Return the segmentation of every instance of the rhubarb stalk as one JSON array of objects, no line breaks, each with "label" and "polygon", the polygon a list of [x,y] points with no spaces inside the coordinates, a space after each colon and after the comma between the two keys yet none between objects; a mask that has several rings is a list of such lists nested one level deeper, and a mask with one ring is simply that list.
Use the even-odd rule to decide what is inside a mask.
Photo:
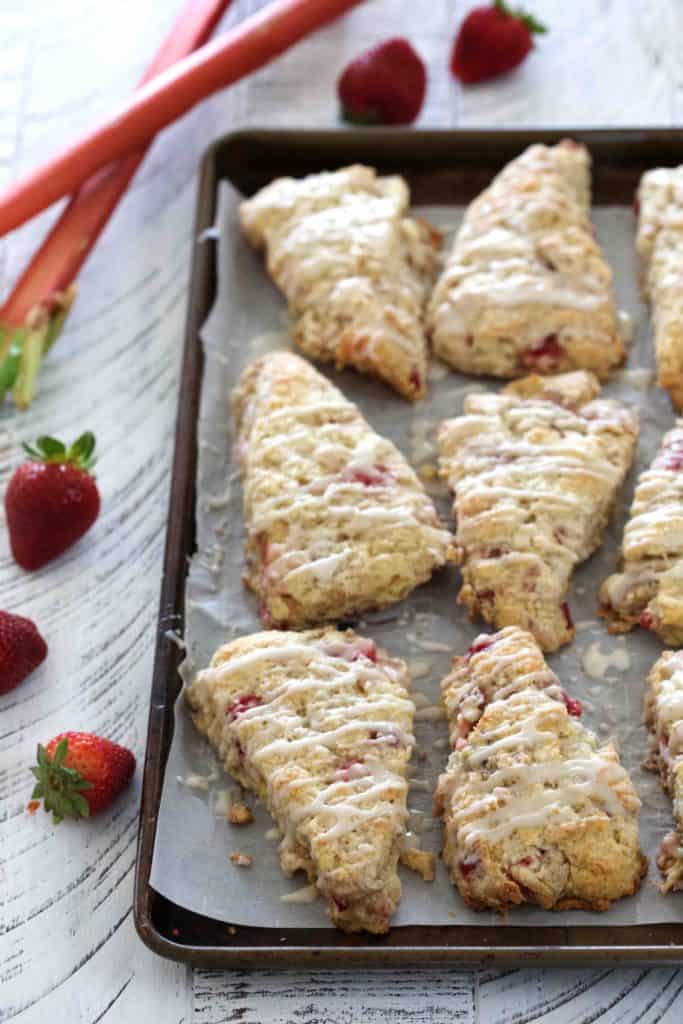
[{"label": "rhubarb stalk", "polygon": [[[24,409],[30,405],[34,394],[37,374],[43,359],[58,337],[76,294],[74,280],[147,153],[147,146],[118,162],[105,167],[81,186],[72,198],[0,310],[0,402],[11,389],[17,407]],[[141,80],[140,86],[192,52],[208,38],[231,0],[187,0],[185,5],[160,49]]]},{"label": "rhubarb stalk", "polygon": [[76,188],[100,168],[138,149],[164,128],[214,92],[235,82],[268,63],[306,36],[361,2],[357,0],[275,0],[271,4],[160,74],[136,92],[129,102],[101,125],[0,195],[0,237]]}]

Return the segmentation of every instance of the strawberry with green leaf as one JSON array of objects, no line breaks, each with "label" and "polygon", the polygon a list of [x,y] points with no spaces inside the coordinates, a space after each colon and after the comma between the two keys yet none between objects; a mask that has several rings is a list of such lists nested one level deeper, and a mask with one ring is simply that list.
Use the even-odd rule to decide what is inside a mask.
[{"label": "strawberry with green leaf", "polygon": [[66,818],[75,819],[92,816],[106,809],[127,786],[135,770],[136,762],[132,751],[107,739],[85,732],[67,732],[54,737],[45,747],[39,743],[37,750],[37,765],[30,769],[37,780],[32,793],[30,809],[34,811],[36,801],[42,800],[45,810],[52,813],[56,825]]},{"label": "strawberry with green leaf", "polygon": [[472,84],[494,78],[519,66],[534,46],[534,35],[544,33],[548,30],[534,16],[519,9],[513,9],[503,0],[494,0],[493,4],[476,7],[466,16],[457,34],[452,53],[450,66],[453,75],[465,84]]},{"label": "strawberry with green leaf", "polygon": [[35,446],[23,445],[30,458],[16,469],[10,480],[5,497],[5,505],[11,550],[15,561],[24,569],[35,570],[57,557],[84,535],[96,520],[100,509],[100,496],[96,481],[91,472],[94,462],[95,436],[90,432],[85,432],[68,449],[61,441],[49,436],[40,436]]}]

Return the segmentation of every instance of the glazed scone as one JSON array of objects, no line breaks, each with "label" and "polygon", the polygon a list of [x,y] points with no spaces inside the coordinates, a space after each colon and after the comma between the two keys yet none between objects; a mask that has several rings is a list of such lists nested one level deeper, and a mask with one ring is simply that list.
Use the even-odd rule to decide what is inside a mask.
[{"label": "glazed scone", "polygon": [[680,273],[683,262],[683,166],[673,168],[658,168],[646,172],[641,179],[636,199],[638,214],[637,250],[641,261],[644,290],[651,304],[655,339],[655,348],[659,385],[668,391],[676,410],[683,411],[683,278]]},{"label": "glazed scone", "polygon": [[184,693],[197,729],[207,736],[224,766],[241,785],[259,795],[284,836],[279,847],[280,864],[287,875],[302,869],[326,901],[333,924],[346,931],[385,932],[402,894],[396,868],[407,823],[407,765],[411,755],[414,706],[406,689],[409,677],[406,664],[377,649],[373,641],[331,627],[299,633],[264,632],[241,638],[217,649],[208,668],[200,672]]},{"label": "glazed scone", "polygon": [[545,651],[552,651],[573,639],[574,629],[565,596],[573,569],[597,548],[613,508],[615,497],[632,461],[638,430],[637,417],[617,401],[600,398],[597,378],[586,371],[577,371],[555,377],[530,376],[507,386],[498,394],[477,393],[466,396],[465,415],[443,423],[439,431],[440,472],[455,495],[453,508],[456,521],[456,556],[461,566],[463,583],[458,600],[466,605],[473,619],[478,615],[497,628],[515,624],[532,632]]},{"label": "glazed scone", "polygon": [[362,417],[359,410],[305,360],[285,351],[260,358],[243,373],[233,400],[244,489],[244,515],[247,532],[245,582],[260,598],[262,619],[266,626],[298,627],[351,618],[401,600],[452,555],[452,537],[439,523],[436,511],[412,469],[392,442],[376,434]]},{"label": "glazed scone", "polygon": [[444,859],[463,900],[473,908],[503,910],[528,901],[549,910],[576,909],[607,910],[613,900],[636,893],[647,865],[639,847],[639,817],[640,801],[612,743],[603,743],[580,723],[581,704],[567,697],[530,633],[511,626],[498,633],[480,636],[465,655],[454,659],[452,670],[442,683],[442,694],[450,725],[453,751],[436,790],[436,812],[443,815],[445,824]]},{"label": "glazed scone", "polygon": [[554,146],[533,145],[506,166],[468,208],[451,253],[429,303],[428,326],[436,355],[462,373],[512,378],[531,372],[554,373],[580,368],[591,369],[602,381],[624,361],[625,353],[612,292],[612,274],[595,239],[590,220],[590,157],[586,148],[568,139]]},{"label": "glazed scone", "polygon": [[657,862],[664,877],[662,892],[683,889],[683,652],[666,651],[658,659],[648,677],[648,688],[645,700],[645,721],[651,733],[651,756],[647,766],[659,772],[664,789],[672,797],[675,825],[675,830],[668,834],[663,841]]},{"label": "glazed scone", "polygon": [[605,580],[600,591],[600,614],[609,620],[609,631],[615,633],[627,632],[637,624],[656,632],[665,643],[674,646],[683,645],[683,420],[678,420],[675,427],[665,435],[660,449],[651,466],[640,475],[622,541],[620,571]]},{"label": "glazed scone", "polygon": [[410,199],[407,183],[400,177],[378,177],[374,169],[357,164],[334,172],[311,175],[302,179],[279,178],[240,205],[240,219],[244,231],[251,244],[265,250],[268,271],[283,293],[296,320],[295,342],[309,357],[375,374],[411,401],[424,397],[427,371],[427,346],[423,320],[424,306],[436,272],[440,235],[427,224],[408,215]]}]

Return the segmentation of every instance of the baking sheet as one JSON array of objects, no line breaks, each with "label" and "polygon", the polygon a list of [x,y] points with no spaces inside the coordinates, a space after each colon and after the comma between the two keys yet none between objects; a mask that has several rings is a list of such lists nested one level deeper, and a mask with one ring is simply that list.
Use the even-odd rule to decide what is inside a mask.
[{"label": "baking sheet", "polygon": [[[667,396],[653,386],[648,316],[637,291],[632,212],[624,207],[597,207],[592,218],[613,269],[619,306],[630,316],[634,334],[628,366],[608,385],[605,392],[640,408],[641,438],[636,465],[619,497],[615,518],[601,550],[575,573],[568,597],[578,632],[573,643],[548,659],[570,694],[583,700],[585,724],[606,738],[614,736],[642,800],[641,831],[643,849],[651,860],[650,871],[637,897],[618,901],[606,915],[574,911],[550,915],[536,908],[523,907],[506,916],[469,911],[454,890],[440,861],[432,884],[401,868],[404,896],[393,925],[606,925],[648,924],[683,921],[683,897],[659,895],[655,857],[661,838],[671,827],[671,808],[654,775],[641,768],[647,753],[647,733],[641,723],[644,679],[662,646],[643,630],[621,638],[610,637],[595,616],[598,586],[614,565],[636,475],[651,460],[663,432],[674,422]],[[253,597],[241,587],[243,535],[240,486],[231,457],[232,438],[228,394],[243,366],[266,351],[290,345],[283,298],[267,278],[260,259],[241,238],[236,217],[237,193],[226,183],[221,188],[216,230],[200,244],[219,244],[219,277],[216,302],[202,333],[206,356],[200,415],[196,554],[191,562],[186,593],[186,678],[207,664],[216,646],[260,627]],[[229,826],[224,813],[238,789],[220,768],[205,740],[196,733],[181,698],[176,706],[175,727],[160,805],[150,882],[157,891],[181,907],[231,924],[285,928],[330,926],[321,901],[308,902],[304,876],[286,879],[278,866],[277,837],[268,814],[249,797],[256,821],[248,826]],[[409,662],[418,714],[409,806],[413,839],[426,849],[440,850],[442,825],[430,816],[434,782],[448,759],[447,727],[438,710],[439,683],[455,654],[467,648],[483,626],[469,623],[464,609],[455,605],[460,573],[449,566],[397,607],[369,617],[356,628]],[[351,372],[327,372],[379,432],[391,437],[415,467],[435,464],[434,428],[441,418],[460,414],[467,391],[496,389],[500,384],[463,378],[435,362],[431,367],[429,398],[413,407],[376,382]],[[446,233],[445,252],[460,221],[463,208],[448,206],[416,210]],[[450,498],[437,482],[430,491],[444,519],[449,522]],[[229,861],[233,850],[252,856],[252,867],[240,869]]]}]

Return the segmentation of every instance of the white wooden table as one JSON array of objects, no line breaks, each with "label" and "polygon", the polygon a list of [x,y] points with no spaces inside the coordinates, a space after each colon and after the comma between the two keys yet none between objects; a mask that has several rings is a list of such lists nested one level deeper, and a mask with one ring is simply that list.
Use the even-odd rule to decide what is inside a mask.
[{"label": "white wooden table", "polygon": [[[86,728],[118,738],[143,755],[185,304],[196,169],[200,153],[216,134],[243,125],[330,125],[336,123],[335,76],[348,58],[374,41],[398,32],[410,36],[428,62],[432,79],[421,125],[680,125],[683,113],[683,4],[676,0],[528,0],[552,30],[519,73],[493,84],[464,91],[453,85],[445,70],[455,22],[472,3],[437,0],[372,0],[243,85],[205,104],[159,140],[81,278],[81,294],[63,338],[43,370],[39,397],[29,415],[1,414],[0,490],[19,457],[17,441],[48,431],[74,438],[80,429],[94,429],[102,450],[98,469],[104,512],[87,538],[57,563],[28,577],[11,562],[4,530],[0,531],[0,607],[33,616],[49,641],[50,657],[32,679],[0,704],[0,1019],[28,1022],[126,1022],[280,1024],[479,1024],[589,1024],[679,1024],[683,1016],[683,969],[538,970],[402,969],[398,972],[195,972],[158,959],[141,945],[133,928],[131,905],[140,781],[114,811],[91,825],[51,827],[44,815],[25,814],[35,744],[66,728]],[[0,181],[11,178],[93,123],[130,89],[175,15],[176,0],[122,0],[94,5],[83,0],[0,0]],[[1,243],[0,284],[5,290],[50,222],[49,213]],[[235,0],[228,22],[257,7],[255,0]]]}]

